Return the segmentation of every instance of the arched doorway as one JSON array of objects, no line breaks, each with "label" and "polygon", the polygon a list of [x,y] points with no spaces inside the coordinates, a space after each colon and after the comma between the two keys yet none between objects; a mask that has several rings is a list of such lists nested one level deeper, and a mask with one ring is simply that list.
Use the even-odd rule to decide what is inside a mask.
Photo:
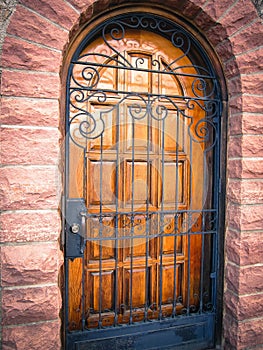
[{"label": "arched doorway", "polygon": [[177,23],[158,14],[134,11],[100,21],[80,39],[69,65],[67,84],[66,211],[66,343],[68,349],[104,349],[162,349],[178,346],[182,349],[204,349],[213,346],[215,329],[219,227],[220,161],[220,131],[222,106],[219,80],[206,52],[192,34]]}]

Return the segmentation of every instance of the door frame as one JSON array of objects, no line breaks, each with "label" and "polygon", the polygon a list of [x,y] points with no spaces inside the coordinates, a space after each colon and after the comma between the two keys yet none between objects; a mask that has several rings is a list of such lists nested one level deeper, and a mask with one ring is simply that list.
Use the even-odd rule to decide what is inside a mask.
[{"label": "door frame", "polygon": [[[220,187],[218,212],[220,217],[218,229],[219,234],[217,260],[218,267],[217,288],[217,305],[216,312],[217,326],[215,330],[215,335],[216,343],[220,344],[221,340],[222,326],[223,285],[224,275],[224,241],[225,219],[225,199],[226,177],[226,156],[227,132],[226,128],[227,124],[227,90],[223,71],[218,57],[213,49],[208,42],[202,35],[199,30],[179,15],[170,11],[168,13],[164,7],[158,6],[154,6],[150,8],[146,6],[132,5],[119,6],[114,9],[105,11],[91,20],[80,28],[73,38],[65,55],[63,64],[62,75],[62,105],[63,113],[65,113],[66,98],[65,94],[67,82],[68,69],[72,58],[76,51],[81,51],[85,42],[84,38],[90,35],[90,33],[110,16],[121,16],[124,11],[129,12],[143,12],[161,16],[173,21],[181,26],[189,33],[194,36],[200,44],[200,49],[205,52],[211,63],[220,83],[221,91],[222,110],[221,119],[220,146]],[[66,195],[66,186],[68,170],[67,156],[68,146],[66,142],[65,155],[66,170],[64,178],[64,183],[65,187],[64,192]],[[67,306],[67,300],[68,296],[65,288],[64,299],[64,312]],[[84,349],[81,344],[81,335],[75,336],[79,341],[78,349]],[[64,201],[63,208],[63,214],[66,210],[66,201]],[[64,334],[66,334],[66,325],[64,321]],[[66,224],[63,230],[65,233]],[[207,321],[210,325],[211,320]]]}]

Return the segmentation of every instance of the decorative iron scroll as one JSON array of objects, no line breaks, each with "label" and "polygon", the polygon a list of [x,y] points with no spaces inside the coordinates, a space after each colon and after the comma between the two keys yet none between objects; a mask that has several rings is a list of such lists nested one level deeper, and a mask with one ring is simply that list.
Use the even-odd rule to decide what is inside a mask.
[{"label": "decorative iron scroll", "polygon": [[[69,91],[70,114],[69,119],[69,131],[71,139],[79,146],[85,148],[85,142],[80,138],[89,139],[94,139],[99,137],[104,133],[105,125],[103,118],[103,113],[109,112],[118,107],[132,98],[140,99],[139,103],[134,104],[129,107],[129,114],[135,120],[150,117],[157,120],[162,120],[166,118],[169,106],[173,107],[185,118],[189,120],[189,130],[194,123],[192,112],[198,109],[203,110],[205,117],[194,126],[194,131],[188,133],[194,142],[205,143],[207,149],[211,149],[217,141],[218,116],[221,109],[218,82],[209,64],[205,60],[203,66],[192,64],[180,64],[187,57],[191,62],[191,51],[199,49],[196,41],[181,27],[156,16],[148,15],[131,15],[133,16],[114,20],[102,27],[100,33],[104,43],[103,49],[93,52],[89,52],[74,58],[71,65],[71,71]],[[137,93],[109,88],[105,89],[99,87],[104,69],[111,69],[115,71],[137,71],[143,73],[157,74],[164,77],[169,76],[180,81],[185,77],[191,77],[191,95],[184,93],[176,95],[171,95],[159,93],[147,93],[143,91]],[[124,53],[117,50],[118,46],[126,45],[125,50],[129,50],[129,40],[125,41],[128,30],[140,30],[156,32],[170,41],[174,48],[178,48],[178,57],[174,57],[173,61],[164,63],[155,59],[151,61],[151,67],[144,68],[145,60],[142,56],[131,62],[127,59]],[[87,110],[87,104],[95,101],[105,105],[109,102],[112,94],[118,94],[122,97],[116,104],[101,114],[98,121],[93,114]],[[132,50],[137,49],[131,46]]]}]

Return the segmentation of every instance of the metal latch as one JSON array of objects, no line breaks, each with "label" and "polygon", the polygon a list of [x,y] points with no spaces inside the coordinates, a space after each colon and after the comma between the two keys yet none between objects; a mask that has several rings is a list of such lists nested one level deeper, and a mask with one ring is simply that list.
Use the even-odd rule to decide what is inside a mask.
[{"label": "metal latch", "polygon": [[85,246],[86,228],[86,214],[87,212],[84,198],[79,198],[77,199],[67,199],[66,202],[65,218],[66,222],[66,256],[74,258],[75,257],[79,257],[83,256]]}]

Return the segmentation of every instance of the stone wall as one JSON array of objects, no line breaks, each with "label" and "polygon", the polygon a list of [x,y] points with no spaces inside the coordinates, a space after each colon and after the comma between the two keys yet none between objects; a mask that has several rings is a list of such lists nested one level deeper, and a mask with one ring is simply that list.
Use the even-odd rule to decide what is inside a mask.
[{"label": "stone wall", "polygon": [[[119,3],[133,3],[126,0],[99,0],[93,3],[89,0],[20,0],[11,16],[3,43],[1,89],[1,157],[0,180],[2,185],[1,194],[1,237],[2,337],[3,349],[58,350],[61,345],[61,269],[63,257],[60,247],[61,222],[59,210],[61,187],[59,147],[61,140],[60,124],[64,117],[60,115],[59,100],[61,94],[59,73],[62,65],[63,51],[77,29],[95,14]],[[263,26],[251,0],[167,0],[166,5],[169,10],[173,9],[197,26],[215,48],[224,70],[229,92],[227,179],[225,262],[224,349],[250,349],[263,348],[263,250],[262,240],[263,226],[263,112],[262,108],[263,86],[262,80],[263,54]],[[159,0],[152,0],[151,4],[158,4]]]}]

